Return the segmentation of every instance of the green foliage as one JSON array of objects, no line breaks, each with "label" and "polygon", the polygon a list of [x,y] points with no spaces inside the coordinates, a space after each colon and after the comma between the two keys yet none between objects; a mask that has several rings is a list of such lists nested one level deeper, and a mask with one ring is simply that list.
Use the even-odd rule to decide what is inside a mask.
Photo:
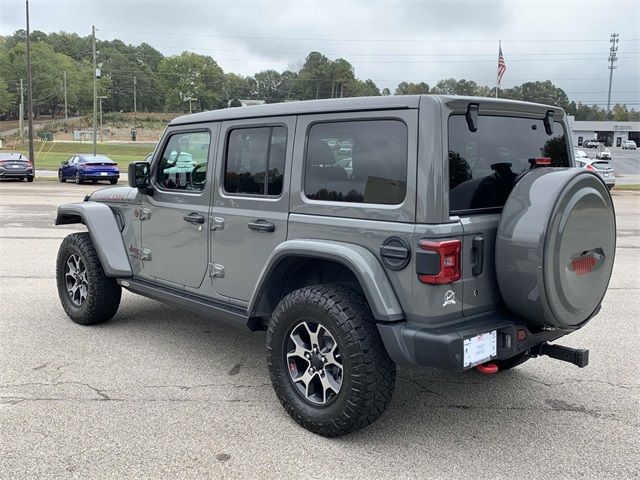
[{"label": "green foliage", "polygon": [[[188,98],[197,98],[191,104],[195,111],[227,107],[233,99],[260,99],[270,103],[298,100],[364,96],[391,95],[390,88],[379,89],[372,79],[357,79],[354,67],[344,58],[331,59],[319,52],[310,52],[299,71],[286,70],[281,72],[271,69],[261,71],[250,77],[223,71],[212,57],[189,52],[166,57],[146,42],[134,47],[116,39],[111,41],[97,40],[97,62],[102,75],[97,84],[105,114],[119,112],[132,112],[134,105],[134,76],[138,120],[142,112],[185,112],[189,110]],[[35,30],[32,34],[32,60],[34,111],[36,118],[41,114],[52,114],[55,118],[63,115],[64,94],[63,75],[67,75],[67,98],[70,115],[90,115],[93,107],[92,37],[64,32],[45,33]],[[610,114],[600,107],[570,102],[564,90],[549,81],[535,81],[500,90],[500,97],[560,106],[579,120],[594,120],[639,121],[640,113],[623,105],[615,105]],[[0,38],[0,116],[17,117],[19,96],[16,84],[25,79],[25,30],[17,30],[11,35]],[[470,80],[449,78],[438,81],[432,88],[424,82],[401,82],[395,89],[395,95],[424,94],[438,94],[480,96],[493,96],[496,90]]]},{"label": "green foliage", "polygon": [[395,95],[410,95],[429,94],[429,85],[423,82],[418,83],[406,82],[401,82],[397,87],[395,91]]}]

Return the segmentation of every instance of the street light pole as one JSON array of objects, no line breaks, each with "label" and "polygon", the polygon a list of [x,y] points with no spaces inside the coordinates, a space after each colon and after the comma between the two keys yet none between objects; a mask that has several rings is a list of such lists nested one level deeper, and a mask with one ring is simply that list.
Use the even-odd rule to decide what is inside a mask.
[{"label": "street light pole", "polygon": [[33,109],[32,86],[30,43],[29,9],[29,2],[26,0],[26,52],[27,74],[27,101],[28,127],[29,149],[29,160],[32,162],[34,171],[35,173],[35,160],[33,140]]},{"label": "street light pole", "polygon": [[613,70],[617,68],[614,64],[617,60],[617,56],[616,53],[618,49],[619,37],[619,33],[612,33],[610,37],[610,42],[611,44],[609,57],[608,59],[609,63],[608,67],[610,71],[609,84],[608,92],[607,111],[610,112],[611,110],[610,106],[611,102],[612,80],[613,74]]},{"label": "street light pole", "polygon": [[96,53],[95,30],[95,26],[92,26],[92,46],[93,68],[93,155],[96,156],[97,130],[97,72]]}]

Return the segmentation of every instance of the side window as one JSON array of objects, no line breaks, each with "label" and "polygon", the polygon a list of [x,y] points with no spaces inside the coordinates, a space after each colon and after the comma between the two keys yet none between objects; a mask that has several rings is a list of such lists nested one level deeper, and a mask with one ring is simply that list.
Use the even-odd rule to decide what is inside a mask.
[{"label": "side window", "polygon": [[199,192],[203,190],[206,182],[206,175],[210,144],[210,133],[206,131],[177,133],[171,136],[165,147],[157,168],[157,180],[160,185],[167,189],[191,191]]},{"label": "side window", "polygon": [[225,170],[224,189],[226,193],[277,196],[282,193],[287,141],[287,131],[285,127],[279,126],[269,126],[267,127],[244,128],[232,129],[228,135]]},{"label": "side window", "polygon": [[407,151],[408,137],[406,125],[399,120],[364,120],[313,124],[309,130],[306,151],[304,189],[306,197],[314,200],[382,204],[401,204],[405,198],[407,175]]}]

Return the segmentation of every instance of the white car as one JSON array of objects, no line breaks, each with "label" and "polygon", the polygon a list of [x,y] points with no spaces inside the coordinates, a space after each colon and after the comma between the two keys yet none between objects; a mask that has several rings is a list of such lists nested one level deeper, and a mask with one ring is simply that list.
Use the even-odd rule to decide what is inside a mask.
[{"label": "white car", "polygon": [[601,151],[596,154],[596,159],[611,160],[612,157],[611,154],[610,150],[606,149]]},{"label": "white car", "polygon": [[585,158],[576,158],[576,164],[577,166],[594,172],[601,176],[608,189],[611,190],[615,185],[615,173],[613,168],[608,161]]},{"label": "white car", "polygon": [[583,150],[577,149],[574,148],[574,158],[575,156],[576,160],[583,159],[588,159],[588,157],[586,153]]},{"label": "white car", "polygon": [[622,142],[622,149],[628,149],[635,150],[637,147],[635,141],[629,140]]}]

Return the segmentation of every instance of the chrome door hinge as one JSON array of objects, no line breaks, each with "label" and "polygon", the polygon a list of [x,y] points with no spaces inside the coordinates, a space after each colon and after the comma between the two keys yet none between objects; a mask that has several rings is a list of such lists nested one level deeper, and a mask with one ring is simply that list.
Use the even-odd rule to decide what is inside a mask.
[{"label": "chrome door hinge", "polygon": [[209,266],[209,273],[210,277],[215,277],[224,278],[225,268],[223,265],[214,263],[210,263]]},{"label": "chrome door hinge", "polygon": [[135,211],[135,216],[139,218],[140,222],[141,221],[149,220],[151,217],[151,210],[147,208],[142,208],[140,209]]},{"label": "chrome door hinge", "polygon": [[143,261],[151,261],[152,259],[152,254],[150,249],[146,248],[142,248],[141,259]]},{"label": "chrome door hinge", "polygon": [[211,216],[209,217],[210,229],[211,231],[218,230],[222,230],[224,227],[225,222],[224,218],[215,216]]}]

